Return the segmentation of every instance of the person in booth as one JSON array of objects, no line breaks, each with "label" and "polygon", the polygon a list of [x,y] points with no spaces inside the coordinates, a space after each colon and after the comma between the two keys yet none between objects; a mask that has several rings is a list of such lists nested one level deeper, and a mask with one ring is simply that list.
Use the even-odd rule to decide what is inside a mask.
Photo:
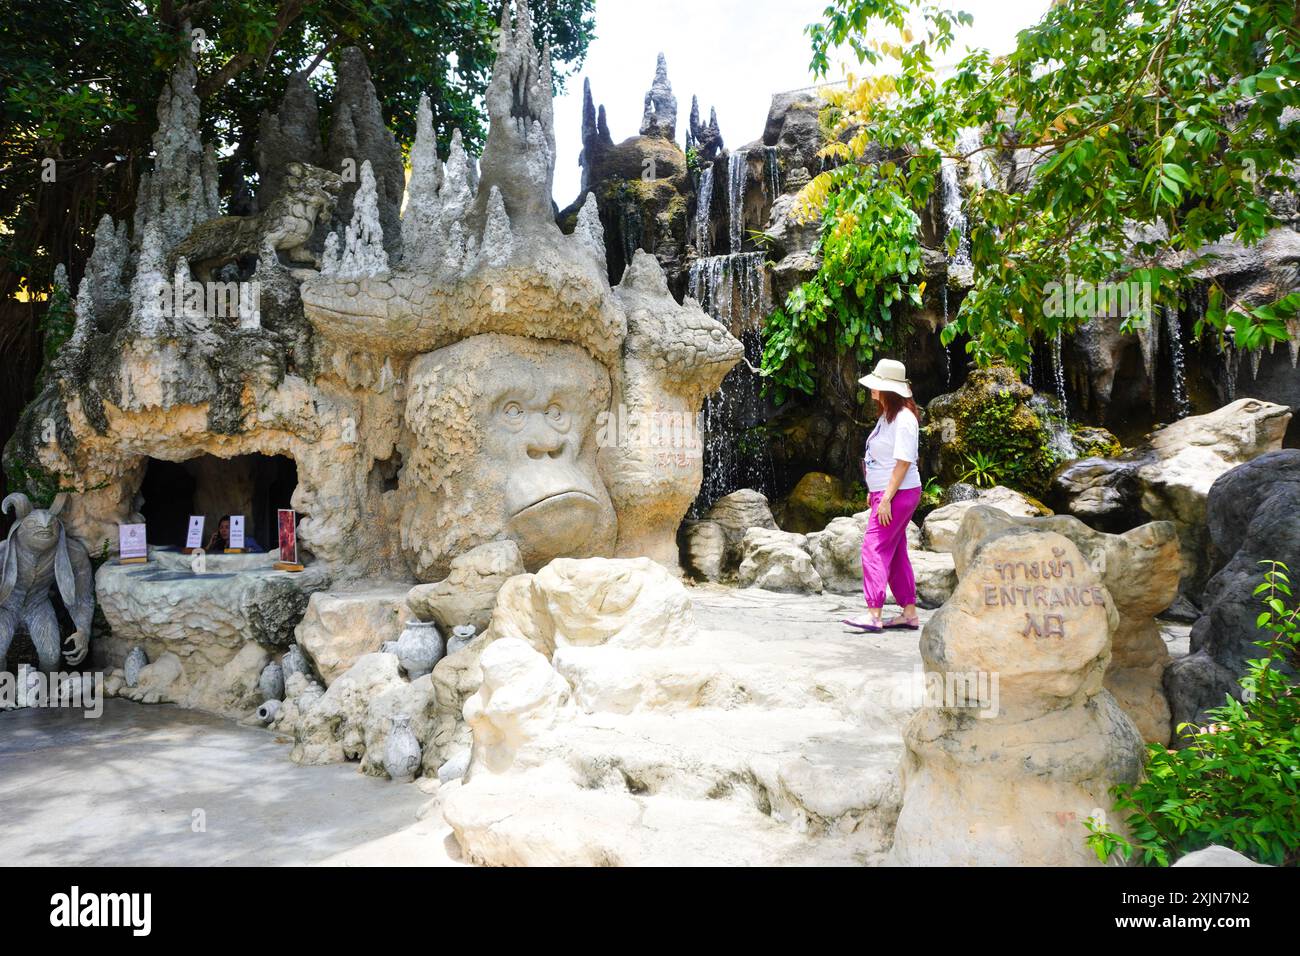
[{"label": "person in booth", "polygon": [[[220,520],[209,541],[206,551],[210,553],[220,553],[229,547],[230,533],[230,515],[225,515]],[[264,550],[246,530],[244,538],[244,550],[253,553],[260,553]]]}]

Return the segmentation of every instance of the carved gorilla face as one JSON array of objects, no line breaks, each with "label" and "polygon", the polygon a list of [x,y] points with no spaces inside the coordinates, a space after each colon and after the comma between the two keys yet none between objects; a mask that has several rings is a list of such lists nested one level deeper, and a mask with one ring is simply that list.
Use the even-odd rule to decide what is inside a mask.
[{"label": "carved gorilla face", "polygon": [[555,557],[610,554],[617,531],[614,511],[596,466],[595,419],[609,405],[609,374],[579,346],[487,333],[422,356],[412,363],[406,417],[418,443],[401,481],[405,496],[403,548],[421,578],[441,575],[452,557],[489,540],[507,537],[517,541],[526,566],[533,570]]}]

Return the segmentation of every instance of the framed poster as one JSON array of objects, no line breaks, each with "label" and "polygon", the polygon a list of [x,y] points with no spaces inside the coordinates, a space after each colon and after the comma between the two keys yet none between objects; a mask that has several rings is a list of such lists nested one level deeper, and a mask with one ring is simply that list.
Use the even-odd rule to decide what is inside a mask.
[{"label": "framed poster", "polygon": [[293,510],[279,509],[277,513],[279,534],[279,559],[281,563],[297,565],[298,561],[296,538],[296,515]]},{"label": "framed poster", "polygon": [[146,561],[148,556],[148,550],[145,524],[119,524],[119,558],[123,561]]},{"label": "framed poster", "polygon": [[193,515],[189,517],[189,521],[185,546],[187,550],[199,548],[203,546],[202,536],[205,520],[204,515]]},{"label": "framed poster", "polygon": [[229,535],[228,548],[232,550],[242,550],[245,546],[245,519],[243,515],[231,515],[229,521]]}]

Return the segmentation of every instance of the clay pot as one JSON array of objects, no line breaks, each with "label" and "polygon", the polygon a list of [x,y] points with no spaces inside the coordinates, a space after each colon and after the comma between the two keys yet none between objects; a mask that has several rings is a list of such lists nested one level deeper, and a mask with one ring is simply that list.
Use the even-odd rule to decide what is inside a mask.
[{"label": "clay pot", "polygon": [[434,622],[409,621],[396,642],[393,650],[409,679],[413,681],[431,672],[434,666],[446,654],[446,645]]},{"label": "clay pot", "polygon": [[384,768],[393,781],[403,783],[413,780],[421,762],[421,745],[410,728],[410,717],[406,715],[396,715],[391,718],[391,726],[384,750]]}]

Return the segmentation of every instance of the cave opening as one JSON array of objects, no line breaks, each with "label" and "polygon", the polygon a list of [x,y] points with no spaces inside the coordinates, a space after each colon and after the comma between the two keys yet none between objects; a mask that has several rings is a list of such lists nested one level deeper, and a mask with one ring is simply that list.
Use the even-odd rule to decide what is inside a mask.
[{"label": "cave opening", "polygon": [[291,508],[290,500],[297,484],[297,465],[290,456],[253,454],[225,458],[205,455],[179,462],[148,458],[139,490],[139,510],[147,525],[148,539],[152,545],[180,547],[185,544],[189,516],[204,515],[203,541],[206,547],[221,518],[227,515],[240,514],[245,516],[247,546],[252,550],[275,550],[278,540],[277,510]]}]

